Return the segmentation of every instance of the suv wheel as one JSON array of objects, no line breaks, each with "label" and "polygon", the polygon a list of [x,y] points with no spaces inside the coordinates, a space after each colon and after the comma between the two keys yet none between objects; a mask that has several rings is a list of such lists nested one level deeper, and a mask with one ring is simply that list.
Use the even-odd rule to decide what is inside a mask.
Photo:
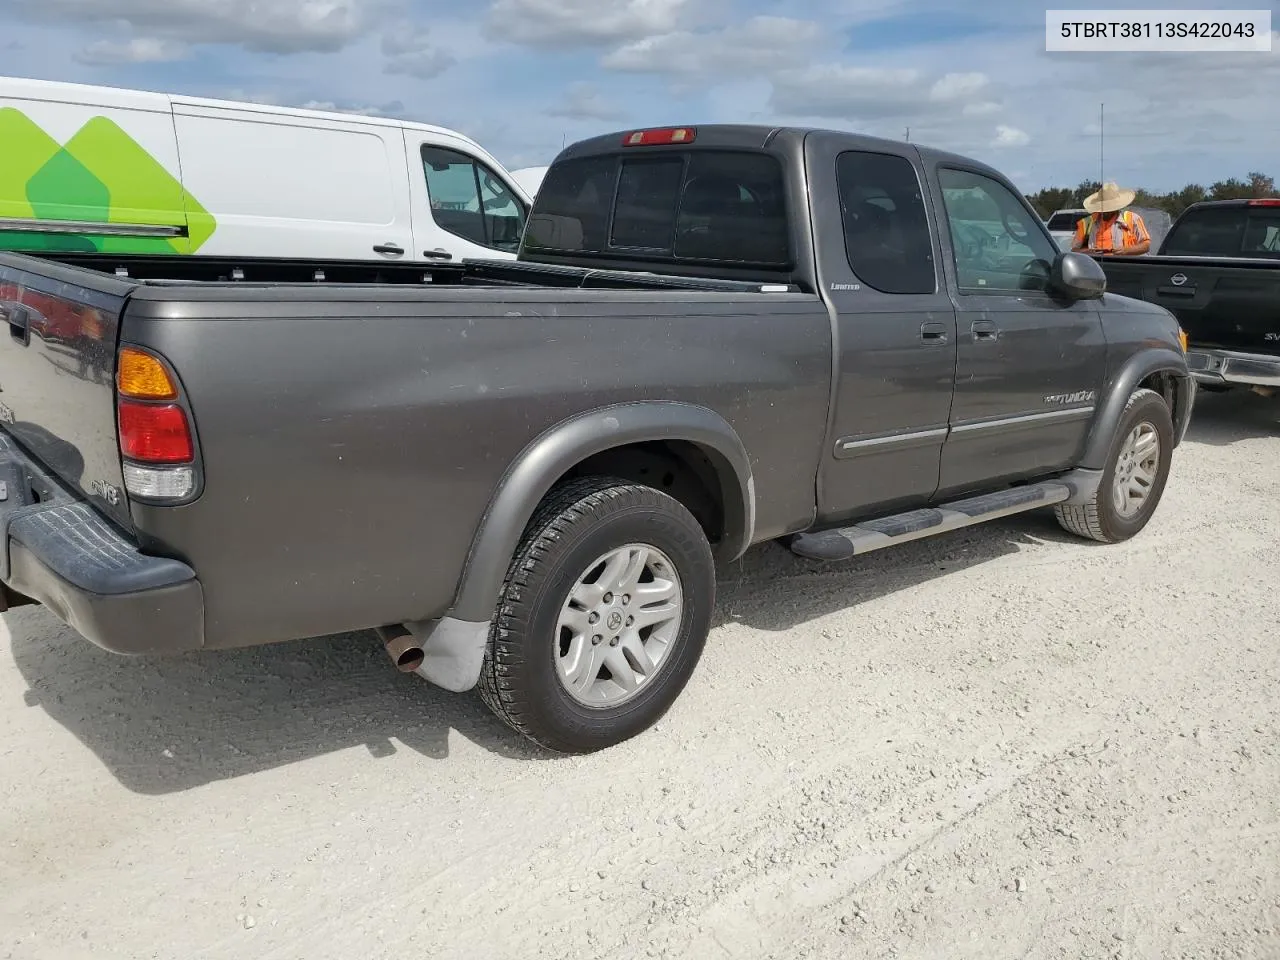
[{"label": "suv wheel", "polygon": [[1060,505],[1054,508],[1058,521],[1066,531],[1101,542],[1114,543],[1131,538],[1146,526],[1161,499],[1170,470],[1174,433],[1170,411],[1163,398],[1153,390],[1139,389],[1132,394],[1121,417],[1098,488],[1090,502],[1082,505]]},{"label": "suv wheel", "polygon": [[584,753],[615,745],[647,729],[669,709],[692,675],[705,644],[715,597],[715,566],[707,536],[689,511],[679,502],[655,489],[614,479],[590,478],[569,483],[550,494],[530,523],[508,572],[491,631],[480,683],[481,698],[505,723],[540,745],[560,752]]}]

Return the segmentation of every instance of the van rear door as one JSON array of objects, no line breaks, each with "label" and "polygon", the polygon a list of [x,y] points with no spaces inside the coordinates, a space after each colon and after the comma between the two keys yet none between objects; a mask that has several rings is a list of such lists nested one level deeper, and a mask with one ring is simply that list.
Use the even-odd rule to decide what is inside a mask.
[{"label": "van rear door", "polygon": [[164,95],[5,78],[0,81],[0,232],[0,250],[132,254],[182,254],[192,252],[193,244],[188,222],[188,200],[182,187],[170,103]]}]

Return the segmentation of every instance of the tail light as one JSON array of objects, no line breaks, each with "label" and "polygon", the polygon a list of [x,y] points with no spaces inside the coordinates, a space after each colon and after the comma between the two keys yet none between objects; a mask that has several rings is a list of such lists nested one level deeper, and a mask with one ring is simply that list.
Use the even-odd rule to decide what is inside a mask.
[{"label": "tail light", "polygon": [[1280,207],[1280,198],[1262,198],[1260,199],[1253,199],[1248,201],[1248,206]]},{"label": "tail light", "polygon": [[194,492],[196,483],[195,462],[196,451],[194,436],[186,410],[177,401],[180,396],[178,385],[166,366],[159,358],[137,347],[127,346],[119,351],[117,369],[117,418],[125,487],[130,495],[149,499],[180,500]]}]

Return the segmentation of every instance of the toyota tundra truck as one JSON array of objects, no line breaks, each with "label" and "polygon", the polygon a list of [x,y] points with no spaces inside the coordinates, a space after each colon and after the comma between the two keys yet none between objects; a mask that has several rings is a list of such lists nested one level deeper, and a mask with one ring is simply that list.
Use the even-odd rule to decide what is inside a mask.
[{"label": "toyota tundra truck", "polygon": [[451,691],[478,693],[516,731],[557,752],[590,752],[621,742],[652,726],[690,681],[706,642],[716,597],[716,565],[771,540],[814,562],[833,562],[1025,511],[1051,509],[1068,532],[1110,544],[1138,535],[1155,513],[1195,402],[1183,335],[1168,309],[1107,292],[1104,271],[1091,257],[1060,251],[1032,207],[1004,175],[970,159],[910,144],[817,129],[719,125],[622,131],[572,144],[555,159],[539,191],[515,261],[439,265],[396,283],[342,282],[334,265],[93,255],[0,256],[0,571],[5,606],[37,601],[105,650],[138,655],[241,647],[367,629],[377,632],[396,666]]}]

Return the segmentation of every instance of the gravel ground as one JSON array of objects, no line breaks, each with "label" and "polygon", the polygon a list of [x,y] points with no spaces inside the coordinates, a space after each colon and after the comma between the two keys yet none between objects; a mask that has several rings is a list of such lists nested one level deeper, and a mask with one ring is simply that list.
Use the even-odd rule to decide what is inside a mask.
[{"label": "gravel ground", "polygon": [[454,696],[394,672],[368,635],[161,661],[118,658],[96,651],[38,608],[4,615],[0,640],[0,958],[435,958],[441,960],[613,957],[1161,958],[1280,957],[1280,555],[1280,400],[1204,395],[1159,513],[1140,538],[1109,548],[1071,539],[1044,516],[1021,517],[833,566],[811,565],[770,544],[723,572],[717,625],[693,683],[658,729],[591,758],[546,757],[510,734],[470,696]]}]

